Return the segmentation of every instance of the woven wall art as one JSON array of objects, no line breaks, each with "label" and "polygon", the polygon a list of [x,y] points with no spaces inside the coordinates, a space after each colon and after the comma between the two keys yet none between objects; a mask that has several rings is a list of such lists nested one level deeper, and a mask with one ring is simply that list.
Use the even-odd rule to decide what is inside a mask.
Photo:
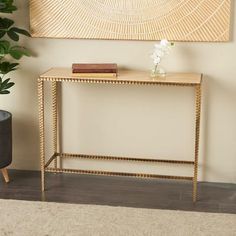
[{"label": "woven wall art", "polygon": [[30,13],[31,31],[33,37],[66,38],[101,39],[141,40],[158,40],[164,38],[175,41],[229,41],[230,27],[230,6],[231,0],[30,0]]}]

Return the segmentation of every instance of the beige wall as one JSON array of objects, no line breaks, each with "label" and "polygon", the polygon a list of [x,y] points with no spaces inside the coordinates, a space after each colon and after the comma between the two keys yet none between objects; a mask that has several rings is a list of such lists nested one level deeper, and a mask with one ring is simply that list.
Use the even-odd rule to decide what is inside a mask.
[{"label": "beige wall", "polygon": [[[171,157],[177,159],[193,159],[194,109],[193,105],[194,99],[192,88],[153,87],[71,84],[66,84],[63,88],[63,116],[64,134],[63,147],[65,151],[97,154],[149,157]],[[12,90],[11,95],[0,97],[0,108],[13,112],[14,152],[14,161],[10,168],[25,169],[39,169],[38,133],[37,86],[37,76],[49,68],[56,66],[70,66],[74,62],[116,62],[120,65],[136,69],[150,69],[149,55],[152,50],[154,42],[87,40],[35,39],[24,39],[23,43],[35,52],[36,57],[22,59],[21,70],[13,75],[16,85]],[[204,98],[202,122],[200,162],[200,179],[207,181],[215,181],[236,183],[236,58],[236,45],[234,41],[228,43],[177,43],[171,54],[163,63],[167,71],[194,72],[204,72]],[[178,170],[164,166],[160,169],[154,165],[146,166],[128,163],[92,162],[74,161],[66,165],[75,167],[103,169],[121,171],[145,171],[157,173],[178,173],[185,174],[191,170]],[[18,25],[28,28],[29,23],[28,12],[28,0],[18,1],[19,10],[15,15]],[[51,99],[47,94],[47,105]],[[48,125],[50,120],[46,120]],[[47,132],[49,137],[49,128]]]}]

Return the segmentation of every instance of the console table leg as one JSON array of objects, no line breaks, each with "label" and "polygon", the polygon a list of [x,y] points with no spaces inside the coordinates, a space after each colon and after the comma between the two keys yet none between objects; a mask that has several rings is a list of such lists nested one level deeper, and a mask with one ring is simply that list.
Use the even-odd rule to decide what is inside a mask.
[{"label": "console table leg", "polygon": [[59,162],[59,168],[61,169],[63,168],[62,163],[63,165],[63,161],[61,156],[62,150],[62,144],[61,146],[62,140],[62,121],[61,119],[62,115],[61,111],[62,112],[61,106],[62,102],[61,103],[62,99],[62,84],[61,82],[57,82],[57,146],[59,154],[60,154],[58,158]]},{"label": "console table leg", "polygon": [[197,200],[197,185],[198,167],[198,162],[199,148],[199,144],[200,126],[201,106],[201,85],[197,85],[195,88],[195,96],[196,114],[196,118],[195,123],[196,121],[195,128],[195,152],[194,169],[193,186],[193,202],[196,202]]},{"label": "console table leg", "polygon": [[39,110],[39,127],[40,145],[40,151],[41,169],[41,190],[44,191],[45,189],[45,136],[44,117],[44,82],[40,79],[38,79],[38,92]]},{"label": "console table leg", "polygon": [[[57,90],[57,83],[58,82],[54,81],[52,83],[52,109],[53,123],[52,121],[53,127],[53,148],[54,154],[57,153],[58,147],[58,116],[58,112],[57,95],[58,97]],[[54,167],[56,170],[57,166],[57,156],[54,160]]]}]

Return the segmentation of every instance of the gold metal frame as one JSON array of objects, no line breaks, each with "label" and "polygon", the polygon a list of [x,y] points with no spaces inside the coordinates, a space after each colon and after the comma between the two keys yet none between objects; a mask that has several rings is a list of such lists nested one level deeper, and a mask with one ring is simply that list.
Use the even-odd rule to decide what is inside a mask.
[{"label": "gold metal frame", "polygon": [[[170,82],[172,81],[154,80],[143,81],[137,80],[123,80],[95,78],[69,78],[65,76],[61,78],[45,75],[39,77],[38,82],[39,115],[40,150],[41,168],[41,187],[42,191],[45,191],[45,172],[62,173],[92,174],[98,175],[123,176],[149,178],[175,179],[178,180],[189,180],[193,182],[193,202],[196,202],[197,198],[197,186],[198,166],[199,144],[200,125],[201,105],[201,88],[202,76],[201,74],[199,82],[186,81]],[[59,131],[58,120],[58,88],[57,84],[60,82],[74,82],[97,83],[127,84],[150,85],[184,86],[195,87],[195,114],[196,115],[195,122],[195,156],[194,161],[178,160],[155,159],[107,156],[92,155],[78,154],[73,154],[60,152],[58,135]],[[123,161],[127,161],[148,163],[163,163],[183,165],[193,165],[193,177],[189,176],[182,176],[160,175],[153,174],[120,172],[90,170],[70,169],[62,168],[61,164],[65,158],[72,158],[89,159],[100,160]],[[52,82],[52,111],[53,117],[52,121],[53,129],[53,148],[54,152],[50,159],[45,164],[45,128],[44,95],[44,81],[48,81]],[[60,167],[58,167],[58,162],[60,163]],[[53,163],[53,167],[49,166]]]}]

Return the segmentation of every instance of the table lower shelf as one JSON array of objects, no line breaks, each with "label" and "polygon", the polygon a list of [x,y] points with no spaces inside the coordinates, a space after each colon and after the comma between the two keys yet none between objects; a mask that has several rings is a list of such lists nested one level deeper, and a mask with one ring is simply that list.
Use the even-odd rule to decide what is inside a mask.
[{"label": "table lower shelf", "polygon": [[56,153],[48,160],[48,161],[44,167],[45,172],[64,173],[85,174],[94,175],[98,175],[119,176],[135,177],[142,178],[152,178],[169,179],[184,180],[188,180],[193,181],[193,177],[187,176],[181,176],[163,175],[151,174],[141,173],[119,172],[104,171],[98,170],[91,170],[73,169],[50,167],[49,166],[59,157],[63,159],[70,158],[90,159],[99,160],[104,160],[123,161],[144,162],[150,162],[175,164],[190,165],[194,165],[194,161],[176,160],[154,159],[124,157],[106,156],[92,155],[78,154],[60,153],[62,154]]}]

